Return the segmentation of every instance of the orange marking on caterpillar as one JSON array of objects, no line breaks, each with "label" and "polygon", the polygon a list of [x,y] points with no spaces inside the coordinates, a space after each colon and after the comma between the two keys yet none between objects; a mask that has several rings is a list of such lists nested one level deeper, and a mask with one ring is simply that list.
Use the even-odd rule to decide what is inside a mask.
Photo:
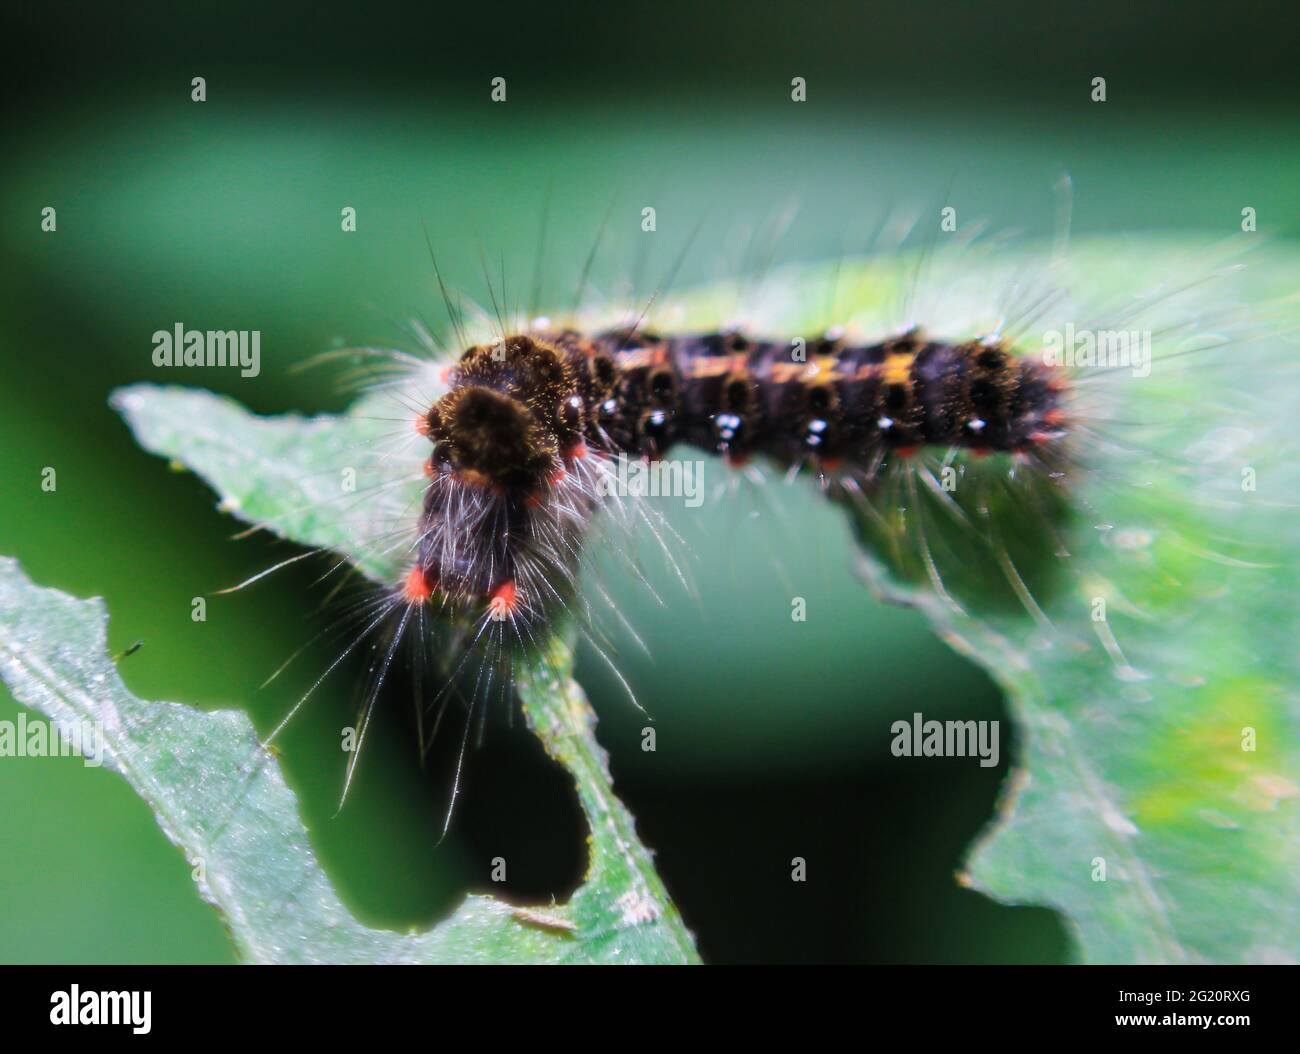
[{"label": "orange marking on caterpillar", "polygon": [[[745,373],[748,367],[748,357],[743,354],[734,354],[729,356],[712,357],[704,358],[698,361],[691,367],[689,375],[694,378],[705,378],[734,372]],[[779,368],[782,364],[778,364],[775,368]]]},{"label": "orange marking on caterpillar", "polygon": [[566,478],[567,472],[563,466],[559,466],[550,473],[547,477],[547,484],[553,487],[558,486]]},{"label": "orange marking on caterpillar", "polygon": [[885,360],[881,373],[883,382],[890,385],[899,384],[905,384],[910,381],[913,362],[915,358],[914,354],[903,354],[893,353]]},{"label": "orange marking on caterpillar", "polygon": [[456,480],[463,483],[476,486],[485,486],[490,484],[490,478],[483,473],[475,469],[464,469],[456,471],[455,476]]},{"label": "orange marking on caterpillar", "polygon": [[839,379],[838,362],[835,356],[822,354],[816,356],[804,367],[804,382],[809,385],[823,382],[832,382]]},{"label": "orange marking on caterpillar", "polygon": [[821,466],[825,471],[834,472],[839,470],[842,466],[843,462],[843,458],[834,457],[830,458],[824,458],[820,459]]},{"label": "orange marking on caterpillar", "polygon": [[900,458],[910,458],[917,454],[920,449],[920,446],[905,446],[897,448],[896,453]]},{"label": "orange marking on caterpillar", "polygon": [[430,433],[430,426],[427,414],[421,414],[416,417],[414,425],[416,432],[422,436],[428,437]]},{"label": "orange marking on caterpillar", "polygon": [[493,591],[489,600],[489,613],[491,618],[496,621],[504,621],[517,607],[517,590],[513,580],[506,580]]},{"label": "orange marking on caterpillar", "polygon": [[410,570],[403,584],[403,595],[408,602],[414,604],[426,602],[435,591],[436,585],[429,580],[421,567],[417,565]]},{"label": "orange marking on caterpillar", "polygon": [[727,371],[727,365],[725,360],[714,358],[706,358],[696,362],[691,366],[689,375],[693,378],[700,379],[721,375]]},{"label": "orange marking on caterpillar", "polygon": [[568,448],[563,455],[565,459],[575,461],[586,457],[588,453],[588,449],[585,443],[579,442]]},{"label": "orange marking on caterpillar", "polygon": [[635,369],[655,364],[652,354],[645,349],[635,349],[633,350],[620,352],[617,357],[617,366],[622,369]]}]

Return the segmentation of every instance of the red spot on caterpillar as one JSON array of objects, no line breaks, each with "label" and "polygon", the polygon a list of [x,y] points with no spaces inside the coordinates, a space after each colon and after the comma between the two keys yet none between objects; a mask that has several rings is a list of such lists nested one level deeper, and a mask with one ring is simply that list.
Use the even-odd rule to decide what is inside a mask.
[{"label": "red spot on caterpillar", "polygon": [[563,455],[566,460],[578,460],[586,457],[588,453],[588,449],[585,443],[579,442],[565,450]]},{"label": "red spot on caterpillar", "polygon": [[500,585],[491,593],[489,604],[489,612],[492,618],[498,621],[502,621],[516,609],[517,592],[514,580],[507,580]]},{"label": "red spot on caterpillar", "polygon": [[1045,423],[1051,426],[1056,426],[1063,423],[1065,415],[1064,411],[1058,408],[1054,408],[1049,410],[1042,416]]},{"label": "red spot on caterpillar", "polygon": [[732,453],[727,453],[724,457],[728,466],[733,469],[739,469],[744,467],[749,463],[750,459],[748,455]]},{"label": "red spot on caterpillar", "polygon": [[417,565],[411,569],[404,582],[403,589],[403,594],[408,602],[413,604],[426,602],[434,591],[435,587],[429,580],[421,567]]},{"label": "red spot on caterpillar", "polygon": [[450,386],[452,378],[452,374],[454,367],[451,365],[445,365],[438,370],[437,374],[439,382],[444,386]]},{"label": "red spot on caterpillar", "polygon": [[414,423],[415,431],[419,434],[426,437],[430,434],[430,428],[427,415],[417,415]]},{"label": "red spot on caterpillar", "polygon": [[547,483],[551,486],[556,486],[566,478],[566,471],[562,465],[551,472],[547,478]]},{"label": "red spot on caterpillar", "polygon": [[844,461],[840,458],[821,458],[821,467],[826,471],[831,472],[837,471],[842,465]]},{"label": "red spot on caterpillar", "polygon": [[896,452],[900,458],[909,458],[915,455],[920,448],[917,446],[906,446],[902,447],[899,447]]},{"label": "red spot on caterpillar", "polygon": [[977,458],[982,458],[988,456],[991,451],[987,448],[979,447],[970,448],[972,455]]},{"label": "red spot on caterpillar", "polygon": [[541,494],[534,492],[525,497],[524,502],[525,507],[532,509],[541,505]]}]

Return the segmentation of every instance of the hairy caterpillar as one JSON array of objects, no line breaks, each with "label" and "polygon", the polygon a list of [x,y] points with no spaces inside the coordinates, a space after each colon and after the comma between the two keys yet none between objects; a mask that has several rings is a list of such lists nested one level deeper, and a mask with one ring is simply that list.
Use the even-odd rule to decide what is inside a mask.
[{"label": "hairy caterpillar", "polygon": [[[1157,391],[1168,416],[1188,369],[1229,367],[1251,337],[1234,298],[1205,288],[1236,273],[1234,265],[1167,282],[1149,272],[1126,288],[1096,291],[1053,254],[1034,266],[1001,264],[997,247],[971,242],[916,267],[909,257],[880,258],[826,272],[852,310],[800,311],[780,271],[745,293],[758,307],[737,311],[738,287],[640,314],[530,321],[520,312],[482,312],[472,340],[449,297],[450,340],[420,336],[430,354],[381,353],[397,372],[366,403],[399,427],[374,460],[404,465],[411,478],[386,482],[356,497],[368,511],[372,541],[405,568],[351,613],[361,629],[343,654],[370,639],[373,653],[369,714],[402,638],[440,637],[437,652],[453,657],[421,704],[437,712],[429,734],[436,734],[450,693],[463,693],[469,705],[463,735],[468,738],[477,700],[505,696],[520,667],[542,657],[551,631],[574,623],[607,659],[607,642],[577,581],[594,532],[647,522],[670,557],[678,546],[671,526],[645,501],[617,491],[617,458],[662,459],[679,443],[723,455],[734,477],[750,481],[772,466],[791,478],[807,476],[847,512],[869,560],[868,577],[891,593],[910,583],[909,602],[933,602],[952,612],[981,611],[987,627],[1029,623],[1043,646],[1095,651],[1137,693],[1145,673],[1127,655],[1111,620],[1089,618],[1087,604],[1116,585],[1082,575],[1072,556],[1099,537],[1132,547],[1144,534],[1107,521],[1108,490],[1144,488],[1151,468],[1187,480],[1199,467],[1169,443],[1159,413],[1141,421],[1144,393]],[[1133,362],[1059,361],[1046,338],[1077,326],[1091,332],[1137,324],[1153,341]],[[1235,410],[1204,414],[1203,432],[1210,447]],[[1071,587],[1078,594],[1061,619],[1048,602]],[[1232,549],[1247,556],[1249,538]]]},{"label": "hairy caterpillar", "polygon": [[1048,451],[1065,434],[1059,397],[1066,379],[1051,367],[1018,357],[1000,337],[957,344],[927,340],[915,329],[883,343],[853,344],[842,337],[822,336],[805,356],[801,341],[751,339],[735,331],[669,338],[632,330],[613,330],[586,337],[573,330],[504,335],[496,344],[470,347],[449,373],[450,390],[417,419],[417,429],[433,443],[415,563],[403,588],[408,600],[421,603],[440,590],[459,606],[479,605],[485,620],[508,623],[517,644],[534,644],[566,599],[555,583],[574,580],[586,521],[597,507],[603,467],[591,467],[591,459],[663,457],[679,441],[741,463],[759,453],[786,470],[811,464],[837,481],[842,473],[869,487],[888,458],[906,457],[920,447],[966,448],[978,453]]}]

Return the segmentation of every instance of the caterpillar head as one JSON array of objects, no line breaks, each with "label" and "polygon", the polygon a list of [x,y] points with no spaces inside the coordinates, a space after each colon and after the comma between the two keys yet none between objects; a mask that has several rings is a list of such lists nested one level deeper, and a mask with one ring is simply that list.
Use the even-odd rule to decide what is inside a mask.
[{"label": "caterpillar head", "polygon": [[[594,497],[565,467],[583,456],[584,400],[573,365],[551,345],[523,335],[469,348],[449,374],[449,389],[416,423],[433,444],[419,536],[418,562],[403,587],[409,601],[424,602],[435,591],[469,611],[511,621],[522,640],[527,624],[546,618],[561,592],[570,589],[575,575],[574,560]],[[561,487],[568,492],[563,502],[549,502],[547,497]]]},{"label": "caterpillar head", "polygon": [[450,472],[465,482],[508,489],[533,489],[562,465],[561,454],[580,440],[583,426],[583,402],[572,367],[554,347],[521,334],[490,345],[477,345],[468,349],[452,372],[450,390],[425,414],[420,427],[434,444],[431,466],[435,472]]}]

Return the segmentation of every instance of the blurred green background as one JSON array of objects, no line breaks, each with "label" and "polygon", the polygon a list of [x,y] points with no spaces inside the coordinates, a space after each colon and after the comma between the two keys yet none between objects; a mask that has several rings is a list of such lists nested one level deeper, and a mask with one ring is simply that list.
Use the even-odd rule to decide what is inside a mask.
[{"label": "blurred green background", "polygon": [[[730,276],[754,263],[753,239],[793,202],[801,211],[774,251],[777,260],[826,259],[863,248],[887,209],[955,204],[961,217],[1051,235],[1054,180],[1067,169],[1076,183],[1075,232],[1198,229],[1227,236],[1250,204],[1267,230],[1294,226],[1299,154],[1290,8],[1204,4],[977,5],[972,4],[493,5],[491,11],[288,3],[198,10],[53,4],[4,13],[3,33],[21,55],[4,70],[7,118],[0,183],[0,552],[18,557],[36,582],[108,600],[113,648],[146,642],[120,669],[141,697],[246,708],[265,731],[328,662],[328,650],[311,648],[285,680],[259,692],[261,680],[330,621],[315,568],[298,564],[246,593],[212,600],[207,623],[190,622],[190,603],[292,553],[269,538],[230,541],[237,528],[198,481],[139,451],[106,402],[112,388],[138,380],[214,387],[263,412],[340,410],[347,402],[327,370],[289,373],[306,356],[350,343],[412,346],[404,320],[440,317],[421,225],[426,224],[449,281],[482,297],[481,253],[522,291],[534,280],[539,221],[550,197],[541,302],[568,306],[596,232],[608,225],[593,284],[610,292],[640,273],[645,296],[699,227],[677,284]],[[1007,720],[995,688],[906,611],[882,608],[852,578],[845,526],[802,488],[774,490],[785,526],[752,496],[667,513],[688,540],[696,597],[683,593],[640,538],[662,608],[624,571],[603,576],[655,658],[620,640],[620,666],[658,726],[658,752],[639,751],[643,721],[598,658],[584,653],[578,671],[598,711],[616,782],[709,961],[1063,961],[1068,935],[1053,912],[997,906],[953,882],[964,849],[989,818],[1014,738],[995,772],[960,759],[908,761],[889,756],[889,722],[911,713]],[[343,667],[281,741],[284,763],[325,866],[359,916],[377,926],[427,926],[467,890],[486,890],[489,858],[510,860],[510,896],[533,902],[568,893],[584,868],[583,832],[572,790],[528,735],[501,715],[472,760],[452,839],[436,850],[452,754],[418,767],[404,697],[384,712],[348,807],[334,816],[343,767],[336,731],[350,717],[361,668]],[[0,759],[0,961],[232,962],[218,917],[198,899],[183,859],[120,780],[72,760]],[[177,324],[262,331],[262,375],[153,369],[151,333]],[[659,212],[649,257],[638,224],[645,204]],[[789,597],[805,596],[810,620],[792,637]],[[809,859],[808,884],[788,881],[793,855]],[[491,77],[507,77],[508,103],[489,103]],[[1108,102],[1089,102],[1091,77],[1107,77]],[[790,102],[791,77],[807,78],[808,103]],[[340,232],[341,207],[357,208],[358,231]],[[57,467],[58,491],[40,491],[42,467]],[[190,102],[192,77],[206,77],[208,101]],[[43,207],[57,208],[57,233],[40,231]]]}]

